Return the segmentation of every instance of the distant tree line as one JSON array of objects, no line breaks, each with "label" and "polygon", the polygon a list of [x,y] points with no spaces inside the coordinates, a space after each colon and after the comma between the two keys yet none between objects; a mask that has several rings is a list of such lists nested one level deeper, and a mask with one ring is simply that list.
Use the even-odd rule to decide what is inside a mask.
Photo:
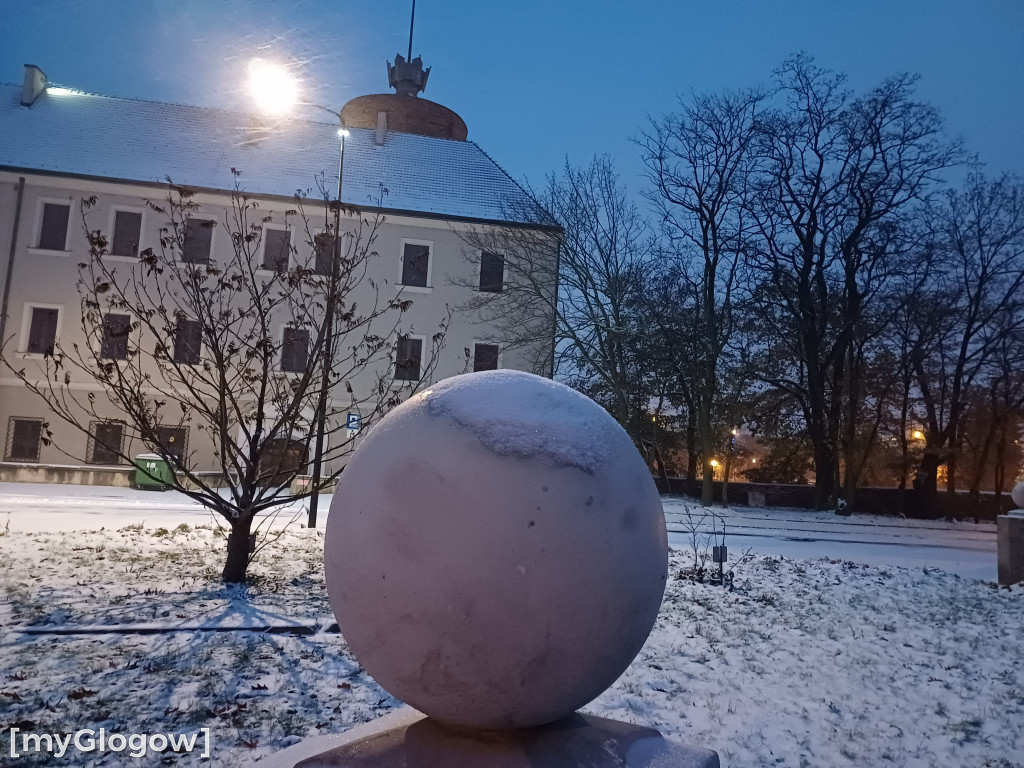
[{"label": "distant tree line", "polygon": [[610,157],[597,157],[586,167],[565,166],[536,196],[564,230],[557,266],[535,259],[540,245],[523,240],[505,256],[510,273],[527,276],[506,292],[481,298],[477,307],[490,319],[506,318],[505,339],[527,343],[540,327],[529,319],[547,270],[557,271],[559,295],[542,303],[555,314],[556,375],[604,404],[629,433],[655,470],[665,474],[669,448],[683,449],[689,479],[701,478],[703,502],[711,503],[716,460],[731,461],[734,429],[753,432],[765,450],[758,465],[745,469],[748,480],[803,483],[813,476],[817,508],[851,507],[857,488],[869,483],[913,484],[921,505],[933,507],[941,474],[950,492],[967,487],[976,500],[983,486],[1005,491],[1015,480],[1004,469],[1019,464],[1024,384],[1024,188],[1014,175],[988,176],[960,144],[945,137],[938,110],[916,99],[914,76],[894,76],[862,95],[848,89],[845,78],[797,54],[776,70],[771,88],[681,97],[676,112],[651,119],[638,138],[648,170],[648,217],[623,189]]}]

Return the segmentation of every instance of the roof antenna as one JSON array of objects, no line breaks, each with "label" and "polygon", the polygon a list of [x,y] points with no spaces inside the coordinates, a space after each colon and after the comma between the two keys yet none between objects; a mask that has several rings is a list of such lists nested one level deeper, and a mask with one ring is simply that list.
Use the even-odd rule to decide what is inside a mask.
[{"label": "roof antenna", "polygon": [[411,61],[412,59],[413,25],[414,27],[415,9],[415,0],[412,0],[412,9],[410,25],[410,29],[409,44],[407,61]]}]

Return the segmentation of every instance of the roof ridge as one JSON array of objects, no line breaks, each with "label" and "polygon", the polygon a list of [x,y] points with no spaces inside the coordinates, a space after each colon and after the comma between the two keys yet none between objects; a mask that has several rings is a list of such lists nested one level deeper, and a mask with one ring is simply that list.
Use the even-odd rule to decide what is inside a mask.
[{"label": "roof ridge", "polygon": [[[256,111],[246,111],[225,108],[182,103],[178,102],[96,93],[85,91],[57,82],[47,81],[47,88],[52,87],[61,88],[71,91],[75,95],[124,102],[131,102],[179,108],[191,109],[230,115],[249,117],[269,117]],[[328,126],[336,126],[337,123],[297,116],[291,116],[286,119],[306,123]],[[22,85],[10,83],[2,83],[0,86],[7,86],[20,89]],[[42,96],[47,92],[44,89]]]}]

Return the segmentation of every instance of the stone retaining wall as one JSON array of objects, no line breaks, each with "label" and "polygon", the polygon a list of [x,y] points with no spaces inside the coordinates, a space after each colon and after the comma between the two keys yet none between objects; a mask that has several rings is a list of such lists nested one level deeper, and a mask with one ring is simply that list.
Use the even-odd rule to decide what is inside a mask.
[{"label": "stone retaining wall", "polygon": [[[949,511],[952,517],[973,519],[976,515],[967,492],[959,492],[952,498],[944,490],[938,493],[934,507],[929,510],[920,510],[916,494],[912,489],[882,488],[859,488],[856,493],[853,511],[873,514],[931,519],[946,517]],[[730,504],[745,506],[788,507],[812,509],[814,505],[814,486],[808,485],[729,482],[728,495]],[[980,519],[994,521],[997,516],[1005,513],[1014,507],[1008,491],[997,499],[993,493],[986,492],[979,496],[977,514]],[[669,478],[669,488],[659,478],[655,478],[660,492],[699,498],[701,494],[700,481],[691,482],[683,478]],[[721,502],[722,482],[714,482],[714,500]]]}]

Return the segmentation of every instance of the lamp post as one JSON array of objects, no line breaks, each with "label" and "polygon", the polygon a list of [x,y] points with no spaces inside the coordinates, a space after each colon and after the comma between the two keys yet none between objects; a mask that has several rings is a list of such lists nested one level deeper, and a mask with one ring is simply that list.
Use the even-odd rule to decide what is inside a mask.
[{"label": "lamp post", "polygon": [[339,122],[338,134],[340,138],[339,172],[337,196],[334,206],[334,231],[331,268],[325,311],[325,326],[326,330],[325,347],[320,395],[318,399],[319,412],[317,416],[317,434],[315,443],[312,481],[313,491],[311,495],[307,523],[307,527],[316,528],[326,422],[330,372],[333,365],[334,337],[334,318],[341,254],[341,242],[340,221],[341,213],[345,139],[348,133],[340,113],[317,105],[310,105],[337,115]]},{"label": "lamp post", "polygon": [[349,133],[345,126],[341,113],[315,103],[298,101],[298,90],[294,79],[281,67],[259,58],[250,61],[250,90],[263,111],[275,114],[287,112],[296,103],[328,112],[338,119],[340,144],[338,182],[336,200],[327,204],[333,206],[334,216],[332,259],[325,306],[323,367],[316,416],[316,434],[313,462],[312,488],[307,523],[308,528],[316,527],[323,459],[327,412],[334,347],[334,322],[341,255],[341,237],[340,226],[342,199],[345,140]]}]

